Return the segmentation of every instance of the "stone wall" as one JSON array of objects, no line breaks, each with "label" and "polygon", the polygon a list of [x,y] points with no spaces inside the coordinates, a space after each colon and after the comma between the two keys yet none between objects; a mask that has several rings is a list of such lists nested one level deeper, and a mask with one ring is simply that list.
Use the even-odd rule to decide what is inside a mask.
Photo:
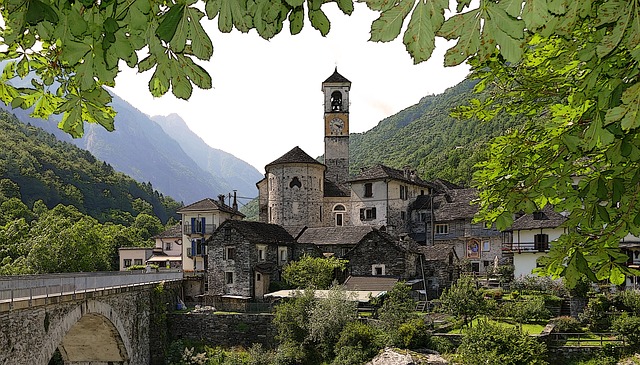
[{"label": "stone wall", "polygon": [[172,340],[187,339],[200,341],[209,345],[226,347],[241,346],[247,348],[256,342],[268,347],[274,347],[276,343],[275,338],[277,331],[272,323],[273,315],[269,314],[217,314],[202,312],[200,313],[175,313],[169,315],[169,328]]}]

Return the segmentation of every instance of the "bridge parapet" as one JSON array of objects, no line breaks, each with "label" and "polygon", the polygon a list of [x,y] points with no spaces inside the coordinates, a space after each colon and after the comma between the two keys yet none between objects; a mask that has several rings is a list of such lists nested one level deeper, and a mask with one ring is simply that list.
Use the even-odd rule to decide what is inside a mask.
[{"label": "bridge parapet", "polygon": [[103,272],[33,275],[9,276],[0,276],[0,312],[7,311],[17,308],[23,308],[47,304],[52,301],[59,301],[65,298],[78,299],[97,296],[115,291],[126,290],[140,286],[157,284],[161,282],[178,281],[182,280],[183,274],[179,271],[164,271],[151,273],[130,272]]}]

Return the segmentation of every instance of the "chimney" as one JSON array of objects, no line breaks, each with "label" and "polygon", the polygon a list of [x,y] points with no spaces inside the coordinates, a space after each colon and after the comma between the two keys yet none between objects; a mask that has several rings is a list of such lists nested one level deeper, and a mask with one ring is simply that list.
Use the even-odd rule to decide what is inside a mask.
[{"label": "chimney", "polygon": [[237,197],[237,191],[235,190],[233,190],[233,201],[232,208],[236,211],[238,210]]},{"label": "chimney", "polygon": [[411,167],[412,166],[403,166],[404,174],[405,179],[410,179]]},{"label": "chimney", "polygon": [[225,203],[225,196],[224,194],[220,194],[219,196],[218,194],[218,199],[221,204],[224,205]]}]

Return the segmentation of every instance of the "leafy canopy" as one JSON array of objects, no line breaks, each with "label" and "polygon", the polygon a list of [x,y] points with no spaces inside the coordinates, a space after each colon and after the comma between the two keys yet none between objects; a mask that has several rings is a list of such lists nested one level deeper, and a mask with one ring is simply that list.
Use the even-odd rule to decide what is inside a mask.
[{"label": "leafy canopy", "polygon": [[[290,34],[300,34],[306,16],[313,27],[324,36],[330,31],[330,22],[322,8],[325,3],[334,2],[343,13],[351,14],[355,8],[352,0],[80,0],[8,0],[0,3],[0,11],[6,24],[0,31],[0,60],[9,60],[0,79],[0,100],[15,107],[34,108],[33,115],[42,119],[54,114],[63,114],[59,127],[75,137],[82,136],[84,122],[97,123],[113,131],[114,110],[107,106],[112,99],[103,86],[113,86],[120,67],[126,65],[141,72],[154,70],[148,88],[154,96],[162,96],[170,90],[178,98],[189,99],[194,86],[207,89],[212,87],[211,76],[196,62],[211,59],[214,45],[202,26],[204,17],[216,21],[219,31],[229,32],[235,29],[246,33],[253,28],[263,39],[269,39],[281,32],[288,21]],[[554,7],[547,9],[545,2],[528,0],[523,8],[520,1],[496,1],[481,0],[477,8],[470,8],[470,0],[459,0],[453,16],[445,20],[444,13],[449,7],[449,0],[359,0],[381,15],[371,25],[371,41],[386,42],[398,38],[404,28],[402,40],[415,63],[429,59],[435,46],[435,37],[458,41],[445,55],[445,64],[451,66],[460,64],[475,54],[485,60],[498,50],[505,60],[516,63],[521,57],[525,43],[525,29],[552,31],[556,28],[566,27],[589,11],[589,2],[567,5],[561,0],[553,1]],[[19,87],[9,83],[11,79],[24,78],[31,74],[30,85]]]},{"label": "leafy canopy", "polygon": [[303,289],[307,288],[320,289],[328,289],[335,279],[336,270],[343,271],[346,267],[347,260],[339,259],[335,257],[323,258],[325,257],[312,257],[308,255],[303,255],[299,260],[288,263],[283,269],[282,277],[287,283],[293,287]]}]

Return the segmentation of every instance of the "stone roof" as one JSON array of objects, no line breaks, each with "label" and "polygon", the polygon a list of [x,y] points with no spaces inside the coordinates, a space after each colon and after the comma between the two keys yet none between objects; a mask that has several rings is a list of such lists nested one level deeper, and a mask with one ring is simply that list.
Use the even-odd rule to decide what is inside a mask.
[{"label": "stone roof", "polygon": [[535,214],[526,214],[516,219],[508,230],[508,231],[533,229],[552,228],[558,227],[565,222],[566,218],[559,213],[555,212],[551,206],[547,205],[542,211]]},{"label": "stone roof", "polygon": [[315,159],[310,156],[300,148],[297,146],[279,158],[270,163],[265,166],[266,167],[279,164],[296,163],[316,164],[318,165],[325,166],[319,162]]},{"label": "stone roof", "polygon": [[338,184],[328,179],[324,179],[324,197],[350,197],[350,190],[348,186],[344,184]]},{"label": "stone roof", "polygon": [[398,279],[393,277],[373,276],[349,276],[344,283],[343,286],[345,290],[359,290],[382,291],[390,291],[398,281]]},{"label": "stone roof", "polygon": [[326,245],[356,245],[366,235],[376,228],[373,226],[343,226],[341,227],[328,227],[308,228],[302,233],[298,239],[298,243],[312,243],[319,246]]},{"label": "stone roof", "polygon": [[477,190],[472,188],[454,189],[448,190],[444,193],[429,195],[424,195],[418,196],[414,202],[409,207],[410,210],[431,210],[431,200],[433,197],[433,208],[436,222],[443,222],[464,219],[470,219],[474,217],[478,210],[478,206],[470,203],[477,198]]},{"label": "stone roof", "polygon": [[419,251],[424,257],[428,261],[445,261],[449,259],[449,255],[453,250],[454,256],[455,254],[454,246],[450,244],[436,244],[431,246],[420,246]]},{"label": "stone roof", "polygon": [[349,181],[354,182],[372,180],[393,179],[410,183],[416,185],[431,187],[431,185],[421,179],[417,175],[411,176],[406,176],[405,171],[389,167],[381,164],[378,164],[374,166],[364,170]]},{"label": "stone roof", "polygon": [[266,223],[253,221],[231,220],[227,220],[220,225],[216,231],[216,234],[225,229],[232,229],[242,236],[248,241],[252,243],[273,244],[291,244],[295,242],[294,238],[280,225]]},{"label": "stone roof", "polygon": [[220,201],[209,198],[206,198],[199,201],[186,206],[179,209],[176,213],[183,213],[197,211],[207,211],[218,210],[243,217],[245,217],[245,215],[229,206],[220,202]]},{"label": "stone roof", "polygon": [[349,256],[359,245],[369,240],[372,240],[376,236],[380,237],[389,244],[394,246],[402,251],[415,253],[419,253],[419,249],[420,247],[413,239],[408,236],[401,237],[393,236],[379,229],[373,229],[363,236],[356,246],[348,252],[345,256]]},{"label": "stone roof", "polygon": [[169,238],[182,237],[182,227],[180,223],[178,223],[161,233],[157,235],[152,237],[154,239],[165,238]]},{"label": "stone roof", "polygon": [[322,83],[347,83],[351,83],[350,81],[340,74],[338,72],[336,66],[334,73]]}]

